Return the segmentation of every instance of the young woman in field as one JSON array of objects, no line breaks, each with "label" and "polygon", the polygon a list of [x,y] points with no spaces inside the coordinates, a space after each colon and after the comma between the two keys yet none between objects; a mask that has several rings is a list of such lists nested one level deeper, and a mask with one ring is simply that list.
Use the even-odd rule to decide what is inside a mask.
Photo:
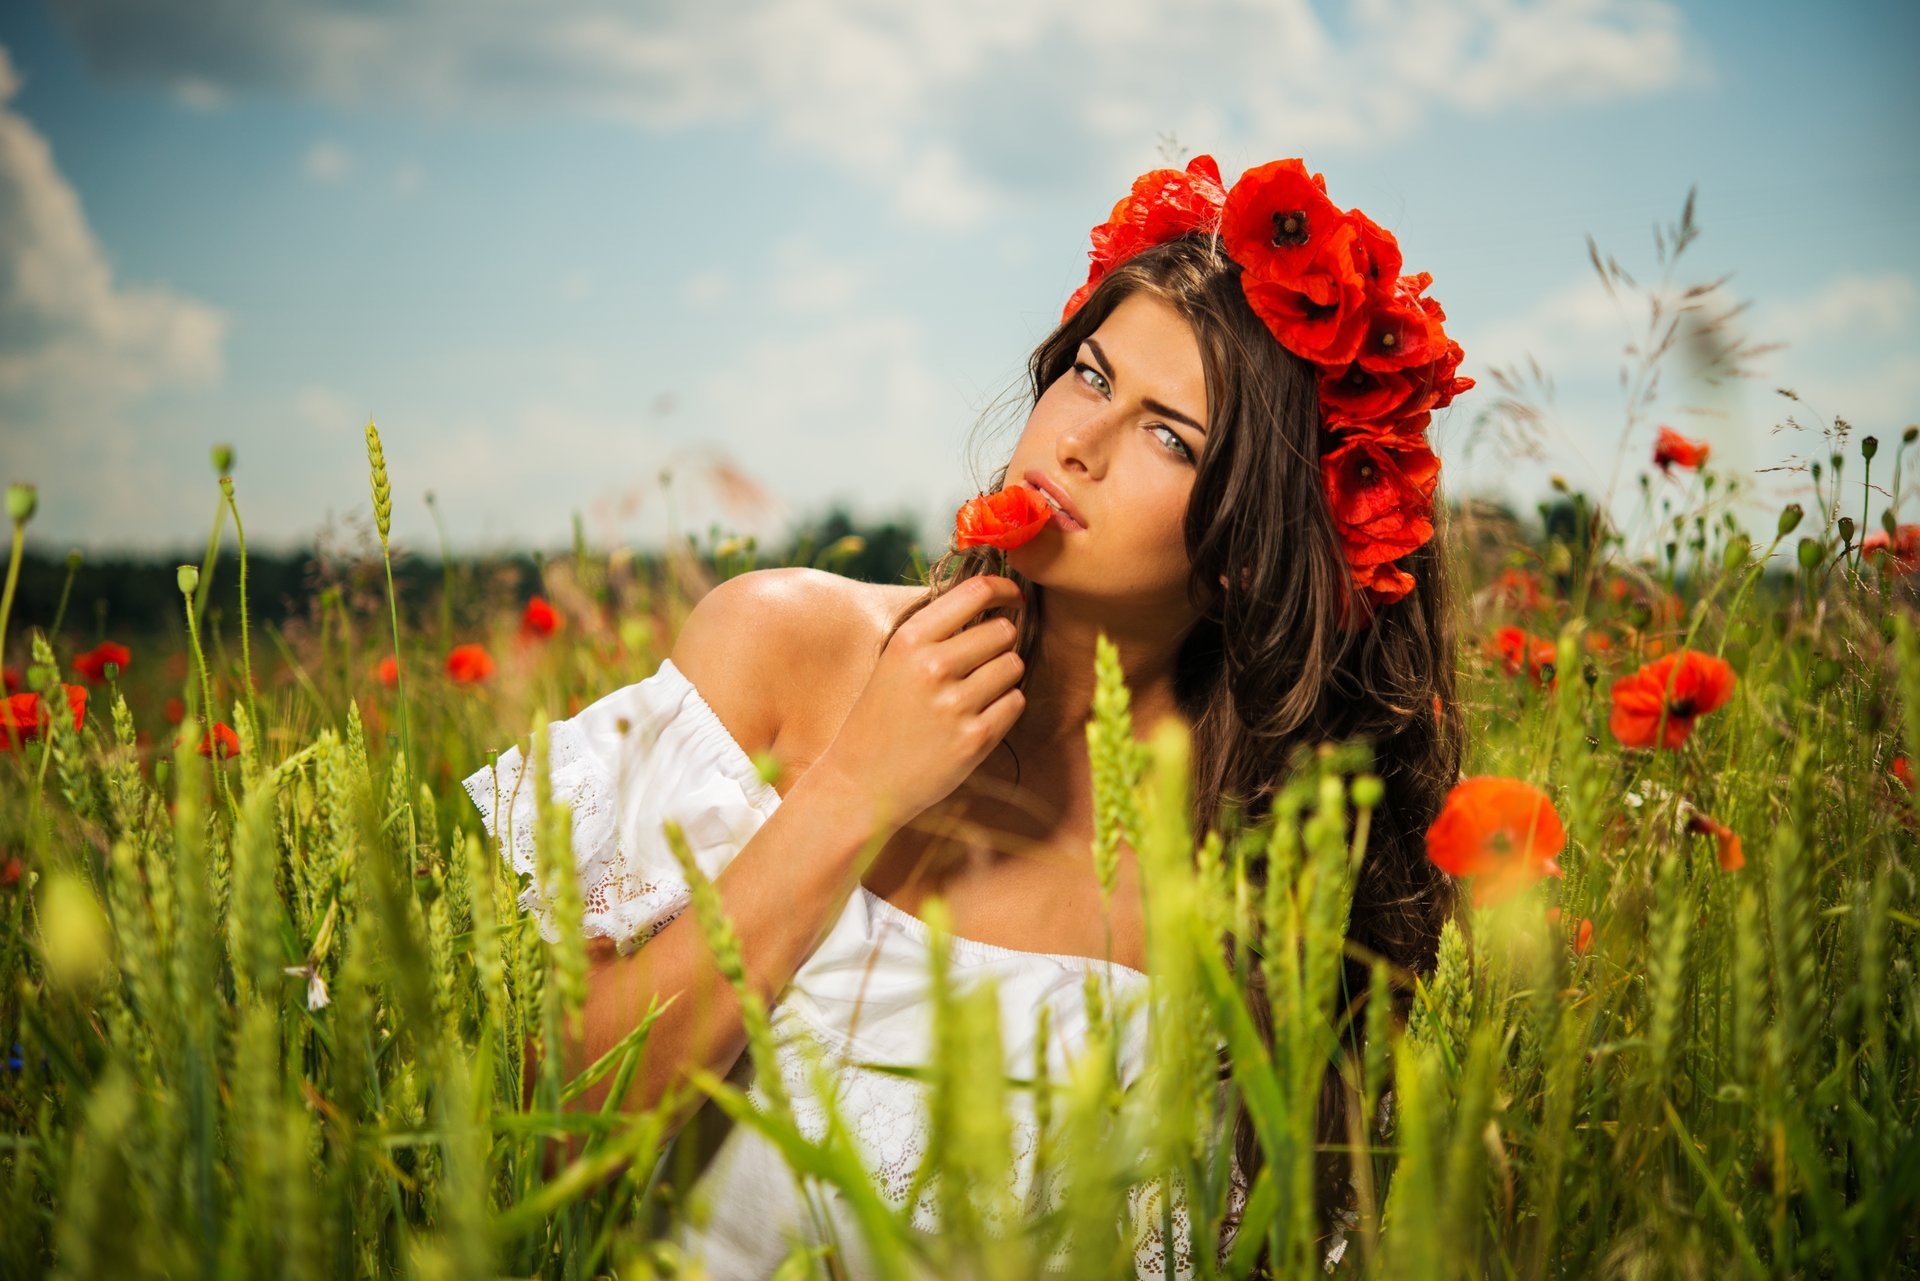
[{"label": "young woman in field", "polygon": [[[1007,554],[979,545],[947,554],[923,587],[869,585],[806,569],[763,570],[726,581],[698,603],[658,673],[550,726],[553,795],[570,803],[594,957],[585,1031],[565,1067],[576,1072],[628,1032],[651,997],[685,993],[653,1026],[646,1062],[622,1106],[651,1107],[692,1064],[747,1082],[740,1010],[704,942],[660,822],[677,819],[741,938],[750,983],[773,1008],[778,1033],[822,1046],[881,1189],[903,1197],[926,1140],[919,1084],[855,1065],[926,1060],[927,899],[945,900],[956,973],[998,981],[1009,1074],[1032,1071],[1036,1010],[1049,1005],[1059,1070],[1086,1026],[1082,981],[1092,968],[1135,996],[1149,983],[1137,870],[1124,846],[1109,922],[1089,854],[1095,826],[1086,742],[1098,635],[1117,644],[1139,727],[1176,715],[1192,728],[1194,830],[1216,826],[1224,804],[1257,821],[1300,745],[1366,738],[1386,787],[1356,891],[1351,934],[1358,947],[1411,970],[1428,965],[1450,899],[1419,843],[1460,763],[1445,564],[1434,536],[1436,464],[1424,438],[1430,412],[1468,385],[1423,277],[1401,276],[1397,245],[1358,211],[1339,211],[1296,160],[1259,167],[1225,190],[1210,158],[1143,176],[1095,234],[1091,277],[1030,359],[1032,411],[993,487],[1027,487],[1056,509],[1039,533]],[[741,1126],[724,1133],[702,1179],[712,1217],[687,1243],[716,1278],[765,1276],[817,1222],[773,1148]],[[532,802],[517,748],[467,784],[518,870],[532,872]],[[1139,1270],[1160,1274],[1159,1232],[1141,1215]],[[1238,1167],[1249,1179],[1260,1158],[1243,1115],[1233,1135]],[[812,1094],[796,1053],[787,1081],[802,1114]],[[777,783],[764,783],[749,757],[764,750],[781,763]],[[539,888],[522,896],[552,930]],[[578,1106],[599,1107],[605,1082]],[[1137,1068],[1137,1034],[1122,1055]]]}]

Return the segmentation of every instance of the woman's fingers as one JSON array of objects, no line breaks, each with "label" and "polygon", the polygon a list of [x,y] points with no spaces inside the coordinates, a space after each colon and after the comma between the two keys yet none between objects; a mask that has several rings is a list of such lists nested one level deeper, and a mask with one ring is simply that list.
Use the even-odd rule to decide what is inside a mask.
[{"label": "woman's fingers", "polygon": [[983,575],[965,580],[928,605],[901,627],[902,634],[911,630],[915,638],[923,642],[938,642],[951,637],[965,628],[968,622],[986,610],[1015,606],[1022,602],[1023,597],[1018,585],[1011,579],[997,575]]}]

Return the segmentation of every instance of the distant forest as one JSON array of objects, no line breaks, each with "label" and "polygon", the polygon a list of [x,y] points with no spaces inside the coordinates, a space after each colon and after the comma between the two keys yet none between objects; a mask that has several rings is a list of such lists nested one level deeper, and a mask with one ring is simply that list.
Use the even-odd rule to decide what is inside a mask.
[{"label": "distant forest", "polygon": [[[170,631],[181,625],[181,601],[174,572],[180,564],[202,564],[205,548],[161,554],[99,556],[55,554],[30,542],[24,554],[9,633],[16,638],[52,624],[67,594],[61,632],[82,642]],[[876,582],[918,581],[924,557],[917,530],[896,521],[862,523],[837,507],[818,519],[801,524],[783,546],[746,548],[735,540],[701,543],[689,536],[687,551],[722,576],[760,565],[816,564],[849,577]],[[384,594],[385,578],[378,547],[369,534],[363,542],[272,552],[248,549],[248,591],[253,621],[264,626],[313,615],[326,593],[337,592],[349,599]],[[458,556],[444,564],[436,552],[394,544],[395,587],[403,601],[430,601],[451,578],[460,597],[475,598],[460,588],[480,586],[494,600],[503,586],[525,599],[540,590],[544,565],[572,557],[572,552]],[[211,616],[236,617],[238,609],[238,552],[231,540],[220,551],[207,604]],[[635,553],[635,569],[650,579],[664,552]]]}]

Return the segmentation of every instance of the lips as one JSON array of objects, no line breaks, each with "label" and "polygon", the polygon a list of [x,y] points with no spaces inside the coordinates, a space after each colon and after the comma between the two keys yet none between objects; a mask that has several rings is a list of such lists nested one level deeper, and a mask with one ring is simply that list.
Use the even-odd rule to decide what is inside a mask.
[{"label": "lips", "polygon": [[1075,526],[1085,530],[1086,523],[1079,510],[1063,487],[1042,472],[1034,470],[1025,474],[1024,481],[1047,500]]}]

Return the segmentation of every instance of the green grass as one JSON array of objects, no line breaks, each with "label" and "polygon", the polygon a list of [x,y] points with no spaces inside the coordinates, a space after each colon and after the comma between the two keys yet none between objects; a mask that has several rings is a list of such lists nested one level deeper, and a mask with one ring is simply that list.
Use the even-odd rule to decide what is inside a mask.
[{"label": "green grass", "polygon": [[[1910,585],[1861,564],[1823,493],[1791,573],[1763,575],[1765,556],[1702,487],[1661,518],[1648,560],[1576,509],[1572,537],[1528,543],[1455,522],[1463,577],[1482,589],[1461,611],[1471,773],[1510,774],[1547,788],[1570,834],[1559,879],[1450,925],[1435,970],[1417,981],[1373,965],[1370,1001],[1340,990],[1346,917],[1371,787],[1362,751],[1308,756],[1263,827],[1195,836],[1185,824],[1186,738],[1172,728],[1134,727],[1107,655],[1089,747],[1096,764],[1102,884],[1121,839],[1138,849],[1158,998],[1144,1077],[1124,1092],[1113,1078],[1113,1011],[1104,1012],[1071,1081],[1004,1081],[994,1005],[933,975],[937,1057],[925,1073],[934,1138],[922,1184],[935,1190],[945,1231],[928,1238],[873,1186],[844,1124],[810,1142],[767,1073],[767,1110],[723,1080],[699,1079],[719,1108],[769,1137],[803,1180],[843,1192],[884,1275],[1030,1277],[1061,1253],[1071,1277],[1127,1275],[1128,1192],[1175,1180],[1202,1246],[1216,1239],[1228,1189],[1220,1133],[1244,1099],[1266,1160],[1243,1227],[1219,1270],[1201,1248],[1200,1275],[1317,1273],[1326,1241],[1311,1198],[1319,1162],[1338,1160],[1355,1202],[1340,1274],[1373,1277],[1920,1275],[1920,919],[1915,798],[1888,773],[1895,755],[1920,756],[1920,657]],[[359,617],[335,600],[322,629],[259,648],[202,619],[185,680],[171,681],[157,644],[137,653],[128,688],[97,688],[82,732],[68,724],[0,762],[0,867],[17,858],[21,878],[0,888],[0,1035],[14,1049],[0,1076],[0,1270],[7,1276],[655,1276],[683,1270],[659,1224],[686,1210],[661,1177],[666,1112],[569,1111],[584,1087],[611,1075],[619,1098],[646,1051],[648,1021],[576,1080],[544,1051],[523,1104],[528,1042],[551,1051],[584,1000],[581,941],[542,942],[456,782],[521,731],[654,670],[688,601],[584,551],[550,570],[576,607],[560,636],[521,645],[507,599],[389,601]],[[1731,660],[1739,685],[1678,752],[1627,752],[1608,733],[1609,686],[1656,647],[1684,643]],[[1008,1098],[1034,1090],[1053,1200],[1024,1218],[987,1176],[1008,1165]],[[1560,639],[1554,687],[1505,673],[1479,646],[1504,622]],[[488,685],[456,687],[432,663],[456,621],[502,660]],[[1222,941],[1254,941],[1275,1029],[1262,1038]],[[241,732],[240,759],[218,766],[193,751],[201,706]],[[741,981],[737,943],[703,884],[693,906],[728,977]],[[569,868],[567,815],[542,789],[541,864]],[[1741,835],[1746,866],[1723,872],[1712,839],[1686,830],[1696,808]],[[1314,1107],[1329,1069],[1350,1099],[1346,1136],[1328,1144]],[[28,684],[50,694],[70,654],[35,631]],[[1516,609],[1492,583],[1515,567],[1537,574],[1542,598]],[[769,1063],[768,1010],[746,1000],[751,1053]],[[795,1255],[783,1276],[836,1275],[830,1251]],[[369,670],[397,642],[405,684],[385,689]],[[1217,1091],[1210,1045],[1231,1047],[1232,1089]],[[174,693],[193,710],[178,731],[158,711]]]}]

